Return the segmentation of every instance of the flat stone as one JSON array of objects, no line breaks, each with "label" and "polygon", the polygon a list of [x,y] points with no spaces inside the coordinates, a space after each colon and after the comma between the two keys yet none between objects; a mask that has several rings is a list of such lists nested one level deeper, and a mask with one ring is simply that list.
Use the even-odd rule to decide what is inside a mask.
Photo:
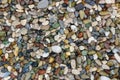
[{"label": "flat stone", "polygon": [[49,1],[47,0],[42,0],[38,3],[37,8],[44,8],[48,7]]},{"label": "flat stone", "polygon": [[62,50],[60,46],[56,45],[57,46],[52,46],[51,48],[53,52],[58,53],[60,53]]},{"label": "flat stone", "polygon": [[6,32],[5,31],[1,31],[0,29],[0,37],[4,37],[6,34]]},{"label": "flat stone", "polygon": [[114,56],[116,60],[120,63],[120,57],[118,53],[115,53]]},{"label": "flat stone", "polygon": [[75,69],[72,69],[72,74],[76,75],[80,74],[80,71]]},{"label": "flat stone", "polygon": [[101,80],[110,80],[110,78],[105,76],[101,76],[100,79]]},{"label": "flat stone", "polygon": [[20,23],[24,26],[26,25],[27,21],[25,18],[23,21],[22,19]]},{"label": "flat stone", "polygon": [[79,12],[81,20],[82,19],[85,17],[85,14],[83,10],[80,10]]},{"label": "flat stone", "polygon": [[26,28],[22,28],[21,30],[21,34],[24,35],[26,35],[28,31]]},{"label": "flat stone", "polygon": [[76,67],[76,62],[73,58],[71,61],[71,66],[74,70]]}]

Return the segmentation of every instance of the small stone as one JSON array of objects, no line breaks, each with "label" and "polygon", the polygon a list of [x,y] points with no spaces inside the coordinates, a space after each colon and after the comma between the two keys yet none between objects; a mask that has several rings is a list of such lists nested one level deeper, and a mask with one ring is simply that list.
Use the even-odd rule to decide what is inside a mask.
[{"label": "small stone", "polygon": [[76,32],[77,32],[77,27],[74,25],[72,25],[70,26],[73,31]]},{"label": "small stone", "polygon": [[84,9],[84,5],[81,3],[80,3],[76,5],[75,8],[77,11]]},{"label": "small stone", "polygon": [[90,55],[92,55],[96,53],[94,50],[92,50],[87,53]]},{"label": "small stone", "polygon": [[22,19],[20,23],[24,26],[26,25],[27,21],[25,18],[23,21]]},{"label": "small stone", "polygon": [[105,76],[101,76],[100,79],[101,80],[110,80],[110,78]]},{"label": "small stone", "polygon": [[120,57],[118,53],[115,53],[114,56],[116,60],[120,63]]},{"label": "small stone", "polygon": [[1,48],[0,50],[0,54],[1,56],[3,52]]},{"label": "small stone", "polygon": [[98,55],[96,54],[93,55],[94,60],[98,59]]},{"label": "small stone", "polygon": [[49,53],[44,52],[42,55],[42,57],[44,57],[45,58],[49,56]]},{"label": "small stone", "polygon": [[44,70],[39,70],[38,73],[40,75],[42,75],[46,73],[46,71]]},{"label": "small stone", "polygon": [[28,30],[26,28],[22,28],[21,30],[21,34],[24,35],[26,35]]},{"label": "small stone", "polygon": [[110,33],[109,31],[106,31],[105,34],[106,37],[108,37]]},{"label": "small stone", "polygon": [[84,11],[82,10],[79,11],[80,17],[82,19],[84,19],[85,15]]},{"label": "small stone", "polygon": [[108,69],[109,71],[110,67],[107,65],[102,65],[103,70],[104,69]]},{"label": "small stone", "polygon": [[111,19],[107,19],[106,26],[110,26],[112,22],[112,20]]},{"label": "small stone", "polygon": [[52,28],[56,29],[56,28],[60,27],[59,23],[55,22],[52,26]]},{"label": "small stone", "polygon": [[50,26],[48,25],[44,25],[46,26],[41,26],[40,30],[41,29],[44,30],[49,30]]},{"label": "small stone", "polygon": [[47,0],[42,0],[38,3],[37,8],[44,8],[48,7],[49,1]]},{"label": "small stone", "polygon": [[86,48],[83,46],[79,46],[80,51],[81,50],[84,50]]},{"label": "small stone", "polygon": [[6,4],[8,1],[9,0],[2,0],[2,4]]},{"label": "small stone", "polygon": [[97,16],[96,19],[97,21],[101,21],[101,16]]},{"label": "small stone", "polygon": [[73,7],[67,7],[67,11],[70,12],[75,12],[75,8]]},{"label": "small stone", "polygon": [[14,38],[9,38],[8,41],[10,42],[14,42],[15,41]]},{"label": "small stone", "polygon": [[49,21],[45,21],[41,24],[43,25],[44,25],[44,26],[49,24]]},{"label": "small stone", "polygon": [[111,14],[107,11],[101,11],[100,14],[102,16],[108,15]]},{"label": "small stone", "polygon": [[66,52],[66,57],[70,56],[72,54],[70,52]]},{"label": "small stone", "polygon": [[88,40],[88,43],[91,43],[92,41],[97,42],[97,41],[94,37],[90,37]]},{"label": "small stone", "polygon": [[14,55],[17,56],[18,56],[18,52],[19,48],[16,46],[15,45]]},{"label": "small stone", "polygon": [[88,51],[87,50],[83,50],[82,53],[82,55],[85,55],[83,56],[87,55]]},{"label": "small stone", "polygon": [[114,36],[115,34],[115,28],[113,27],[111,27],[111,31]]},{"label": "small stone", "polygon": [[79,33],[78,34],[78,38],[82,38],[83,37],[83,33],[81,32]]},{"label": "small stone", "polygon": [[75,69],[72,69],[72,74],[76,75],[80,74],[80,71]]},{"label": "small stone", "polygon": [[72,46],[70,46],[70,52],[73,52],[74,51],[74,47]]},{"label": "small stone", "polygon": [[67,65],[64,69],[64,74],[67,74],[68,73],[68,69]]},{"label": "small stone", "polygon": [[74,70],[76,67],[76,62],[73,58],[71,61],[71,66]]},{"label": "small stone", "polygon": [[101,49],[100,45],[97,45],[96,48],[96,50],[101,50]]},{"label": "small stone", "polygon": [[62,51],[61,47],[56,45],[57,46],[53,46],[51,47],[53,52],[58,53],[60,53]]},{"label": "small stone", "polygon": [[6,32],[5,31],[1,31],[0,29],[0,37],[4,37],[6,34]]},{"label": "small stone", "polygon": [[53,63],[54,62],[54,58],[52,57],[49,58],[49,63]]},{"label": "small stone", "polygon": [[115,0],[106,0],[104,1],[108,4],[115,3]]},{"label": "small stone", "polygon": [[17,4],[16,7],[17,9],[22,10],[24,8],[19,4]]}]

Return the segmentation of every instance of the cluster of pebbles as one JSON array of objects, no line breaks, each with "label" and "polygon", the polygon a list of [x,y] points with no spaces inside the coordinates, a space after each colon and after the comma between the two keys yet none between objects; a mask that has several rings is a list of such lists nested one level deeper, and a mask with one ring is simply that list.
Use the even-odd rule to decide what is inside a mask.
[{"label": "cluster of pebbles", "polygon": [[0,80],[120,80],[120,0],[0,0]]}]

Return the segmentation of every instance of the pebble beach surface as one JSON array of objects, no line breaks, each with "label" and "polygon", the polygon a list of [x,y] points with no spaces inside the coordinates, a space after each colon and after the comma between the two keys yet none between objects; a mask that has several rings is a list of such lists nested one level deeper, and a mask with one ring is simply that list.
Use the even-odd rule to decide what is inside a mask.
[{"label": "pebble beach surface", "polygon": [[120,80],[120,0],[0,0],[0,80]]}]

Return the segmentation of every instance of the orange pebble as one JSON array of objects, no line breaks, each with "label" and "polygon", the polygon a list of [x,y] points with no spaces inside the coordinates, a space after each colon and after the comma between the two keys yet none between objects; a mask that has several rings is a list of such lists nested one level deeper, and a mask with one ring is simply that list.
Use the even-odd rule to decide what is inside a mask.
[{"label": "orange pebble", "polygon": [[78,39],[79,38],[83,37],[83,33],[81,31],[78,35]]}]

